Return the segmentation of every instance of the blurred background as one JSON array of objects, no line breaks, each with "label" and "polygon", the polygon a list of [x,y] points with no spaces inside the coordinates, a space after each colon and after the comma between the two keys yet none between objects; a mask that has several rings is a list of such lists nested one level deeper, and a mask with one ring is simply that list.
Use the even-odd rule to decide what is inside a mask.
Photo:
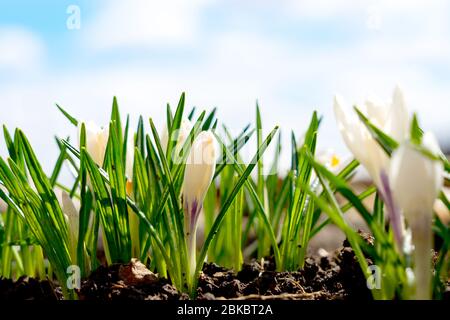
[{"label": "blurred background", "polygon": [[[265,0],[177,0],[155,1],[145,0],[107,1],[1,0],[0,5],[0,123],[12,128],[21,127],[30,137],[46,170],[51,169],[57,156],[53,135],[75,135],[75,131],[55,107],[55,102],[60,104],[78,118],[107,124],[113,95],[117,96],[123,113],[130,113],[134,120],[141,114],[154,117],[160,125],[165,117],[165,103],[176,104],[182,91],[187,92],[187,105],[202,108],[218,107],[218,118],[236,132],[254,120],[255,106],[257,98],[262,109],[264,125],[267,131],[277,124],[281,126],[285,142],[292,129],[298,136],[303,133],[313,110],[317,110],[325,117],[319,137],[320,149],[333,148],[343,156],[347,153],[338,133],[332,111],[333,94],[340,93],[350,103],[362,102],[367,95],[376,95],[389,102],[395,84],[402,87],[410,109],[418,112],[423,126],[434,131],[444,149],[450,149],[450,5],[449,1],[383,0],[360,1],[290,0],[269,1]],[[1,143],[0,154],[5,155],[5,148]]]}]

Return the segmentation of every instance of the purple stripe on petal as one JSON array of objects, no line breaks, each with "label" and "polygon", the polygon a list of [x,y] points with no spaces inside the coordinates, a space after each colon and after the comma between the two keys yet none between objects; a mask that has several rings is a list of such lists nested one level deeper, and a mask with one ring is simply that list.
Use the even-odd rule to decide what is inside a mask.
[{"label": "purple stripe on petal", "polygon": [[191,216],[191,220],[195,220],[196,214],[197,216],[198,203],[196,199],[192,203],[190,212]]},{"label": "purple stripe on petal", "polygon": [[381,195],[386,205],[393,230],[395,239],[397,243],[400,250],[403,250],[403,235],[402,220],[402,216],[394,201],[391,188],[390,189],[389,179],[386,173],[382,170],[380,174],[382,189]]},{"label": "purple stripe on petal", "polygon": [[189,232],[192,233],[195,231],[200,213],[202,208],[202,204],[200,203],[195,199],[192,203],[188,203],[186,208],[189,215]]}]

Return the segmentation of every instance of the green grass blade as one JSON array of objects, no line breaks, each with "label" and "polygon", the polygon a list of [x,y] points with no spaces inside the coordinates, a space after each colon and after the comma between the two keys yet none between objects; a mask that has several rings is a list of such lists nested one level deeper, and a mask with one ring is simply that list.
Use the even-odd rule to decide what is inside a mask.
[{"label": "green grass blade", "polygon": [[[229,208],[242,187],[254,168],[256,166],[260,156],[263,154],[279,127],[275,127],[275,128],[268,136],[264,142],[257,151],[256,154],[241,176],[228,197],[221,209],[205,241],[200,254],[197,260],[197,264],[195,272],[195,275],[199,274],[203,265],[207,253],[210,245],[221,225]],[[197,287],[196,282],[199,280],[195,277],[195,281],[193,288]]]},{"label": "green grass blade", "polygon": [[61,112],[74,126],[78,126],[79,121],[76,118],[72,116],[60,106],[57,103],[56,105],[57,107]]}]

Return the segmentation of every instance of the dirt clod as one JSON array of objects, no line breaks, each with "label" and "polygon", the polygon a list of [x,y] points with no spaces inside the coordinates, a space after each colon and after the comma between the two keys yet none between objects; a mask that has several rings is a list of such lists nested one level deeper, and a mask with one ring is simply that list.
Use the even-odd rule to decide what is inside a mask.
[{"label": "dirt clod", "polygon": [[134,286],[132,285],[149,284],[154,283],[158,281],[158,277],[151,271],[142,263],[136,259],[132,259],[130,263],[125,265],[121,265],[119,269],[119,278],[124,281],[124,284]]}]

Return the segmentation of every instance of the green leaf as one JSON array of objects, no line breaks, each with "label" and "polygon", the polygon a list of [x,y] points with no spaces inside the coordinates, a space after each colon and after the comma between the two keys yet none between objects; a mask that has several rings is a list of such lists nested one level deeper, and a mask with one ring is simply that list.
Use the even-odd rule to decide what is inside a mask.
[{"label": "green leaf", "polygon": [[4,161],[0,157],[0,178],[10,194],[10,197],[2,191],[0,195],[8,204],[9,208],[17,213],[23,220],[29,228],[43,249],[59,281],[62,285],[62,289],[66,298],[73,298],[74,292],[70,290],[65,286],[67,277],[66,270],[71,263],[68,241],[68,228],[61,208],[54,193],[50,182],[48,178],[44,173],[25,135],[20,130],[16,130],[18,158],[22,157],[19,153],[23,155],[29,175],[33,181],[33,187],[31,187],[22,164],[18,165],[11,159],[9,159],[9,169]]},{"label": "green leaf", "polygon": [[179,131],[182,121],[185,103],[185,94],[184,91],[181,95],[172,123],[170,127],[168,127],[168,138],[167,149],[165,154],[169,168],[171,168],[172,160],[171,158],[172,154],[172,150],[174,149],[177,142],[178,141]]},{"label": "green leaf", "polygon": [[363,204],[359,198],[354,193],[344,180],[336,176],[331,172],[324,166],[314,160],[312,156],[305,152],[305,157],[312,165],[318,174],[319,174],[329,181],[333,187],[347,199],[359,213],[371,230],[375,238],[383,244],[387,244],[387,241],[384,230],[380,230],[380,226],[378,226],[370,213]]},{"label": "green leaf", "polygon": [[[262,222],[263,230],[267,233],[274,251],[274,255],[277,265],[280,266],[281,261],[281,257],[276,238],[274,231],[271,225],[267,214],[264,206],[260,199],[254,186],[251,183],[249,178],[244,181],[246,187],[249,191],[251,196],[254,203],[257,208],[257,212]],[[228,149],[224,144],[220,137],[214,133],[218,142],[222,147],[227,156],[233,162],[231,162],[237,173],[241,176],[246,174],[245,170],[240,166],[238,161]],[[273,137],[272,133],[274,134],[276,133],[275,128],[265,141],[261,143],[259,149],[261,153],[265,152],[266,148],[271,141]],[[254,158],[259,157],[258,153]]]},{"label": "green leaf", "polygon": [[85,165],[88,172],[94,193],[94,197],[97,205],[96,205],[108,247],[109,252],[112,262],[125,262],[127,261],[121,261],[121,249],[119,235],[117,231],[118,225],[114,211],[114,205],[111,200],[111,195],[99,171],[99,169],[86,150],[85,148],[81,150],[82,157],[85,161]]},{"label": "green leaf", "polygon": [[196,108],[197,107],[193,107],[188,115],[188,119],[191,121],[193,118],[195,114]]},{"label": "green leaf", "polygon": [[[297,259],[300,253],[298,252],[300,243],[298,241],[300,230],[307,233],[311,230],[313,219],[306,214],[310,203],[306,194],[301,186],[305,184],[309,185],[311,177],[312,167],[305,155],[307,152],[313,154],[315,153],[317,138],[317,133],[319,125],[319,120],[316,112],[314,112],[300,150],[297,150],[296,144],[294,136],[292,136],[293,140],[293,164],[298,163],[294,169],[297,174],[294,182],[290,204],[287,216],[287,223],[282,235],[282,258],[283,268],[290,270],[294,270],[303,265],[303,261]],[[304,222],[307,215],[308,217],[307,224]]]},{"label": "green leaf", "polygon": [[126,262],[131,259],[131,241],[126,200],[126,186],[125,169],[123,161],[121,141],[117,134],[118,129],[114,125],[113,121],[110,126],[109,141],[107,149],[107,160],[105,163],[109,177],[111,194],[111,198],[114,208],[113,212],[114,216],[113,221],[118,234],[117,238],[119,242],[117,248],[121,251],[115,256],[119,256],[121,261]]},{"label": "green leaf", "polygon": [[173,121],[173,117],[174,119],[171,108],[169,103],[167,103],[166,108],[166,113],[167,129],[169,133],[171,126],[172,128]]},{"label": "green leaf", "polygon": [[217,110],[215,107],[210,113],[206,119],[202,127],[202,131],[206,131],[210,129],[214,119]]},{"label": "green leaf", "polygon": [[56,105],[57,107],[62,113],[74,126],[78,126],[79,121],[75,118],[72,116],[60,106],[57,103]]},{"label": "green leaf", "polygon": [[411,123],[410,132],[411,141],[415,144],[417,145],[421,145],[423,135],[423,131],[420,127],[418,122],[417,115],[414,113]]},{"label": "green leaf", "polygon": [[119,143],[120,146],[124,145],[123,144],[123,135],[121,119],[117,99],[114,95],[111,116],[111,122],[116,133]]},{"label": "green leaf", "polygon": [[[195,275],[199,275],[200,272],[210,245],[218,231],[228,210],[242,187],[256,165],[260,157],[264,152],[278,129],[276,126],[275,128],[268,136],[262,145],[258,149],[255,156],[254,156],[249,165],[248,165],[231,192],[228,197],[217,216],[211,229],[207,236],[201,251],[200,255],[198,256],[196,269],[195,271]],[[198,280],[196,276],[195,282],[192,288],[196,289]],[[192,293],[195,295],[195,292]]]},{"label": "green leaf", "polygon": [[[60,149],[60,153],[56,162],[50,178],[50,182],[53,188],[56,185],[57,179],[62,168],[64,162],[67,156],[67,154],[66,147],[62,144],[61,144],[59,140],[55,137],[57,143]],[[68,137],[67,140],[69,140]]]}]

